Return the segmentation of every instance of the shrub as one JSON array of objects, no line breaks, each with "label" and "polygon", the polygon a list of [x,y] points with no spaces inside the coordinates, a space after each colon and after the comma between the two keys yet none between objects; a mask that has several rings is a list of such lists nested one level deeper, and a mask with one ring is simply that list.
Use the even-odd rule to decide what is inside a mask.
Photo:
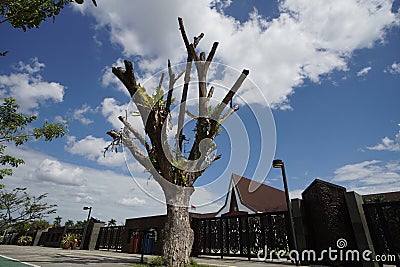
[{"label": "shrub", "polygon": [[167,264],[163,258],[161,257],[155,257],[150,259],[149,259],[147,264],[152,267],[156,267],[167,266]]},{"label": "shrub", "polygon": [[197,266],[198,265],[196,261],[192,258],[190,258],[190,266]]},{"label": "shrub", "polygon": [[32,241],[32,237],[30,236],[22,236],[18,238],[18,245],[25,246],[30,245]]}]

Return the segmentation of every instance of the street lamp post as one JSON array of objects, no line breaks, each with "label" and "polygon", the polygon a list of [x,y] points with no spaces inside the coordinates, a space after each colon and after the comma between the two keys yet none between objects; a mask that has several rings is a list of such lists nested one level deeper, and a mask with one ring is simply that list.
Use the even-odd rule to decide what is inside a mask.
[{"label": "street lamp post", "polygon": [[297,251],[297,242],[296,240],[294,227],[293,218],[290,200],[289,193],[286,176],[285,168],[284,163],[282,160],[278,159],[274,160],[273,161],[273,167],[276,168],[280,168],[282,173],[283,180],[285,193],[287,207],[289,216],[290,224],[291,235],[292,237],[294,249],[295,250]]},{"label": "street lamp post", "polygon": [[84,208],[83,206],[83,210],[89,210],[87,219],[82,240],[81,249],[84,249],[85,245],[85,241],[87,232],[89,226],[90,214],[91,216],[92,207],[85,206]]},{"label": "street lamp post", "polygon": [[89,210],[88,215],[87,222],[89,222],[91,213],[92,207],[88,207],[87,206],[83,207],[83,210]]}]

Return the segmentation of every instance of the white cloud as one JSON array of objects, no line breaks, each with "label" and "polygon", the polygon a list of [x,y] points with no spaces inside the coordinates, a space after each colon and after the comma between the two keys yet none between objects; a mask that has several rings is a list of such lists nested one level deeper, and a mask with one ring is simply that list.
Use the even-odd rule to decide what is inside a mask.
[{"label": "white cloud", "polygon": [[[91,205],[95,202],[93,197],[81,192],[77,192],[75,195],[75,199],[74,197],[75,202],[80,203],[88,204]],[[72,195],[74,195],[73,193]]]},{"label": "white cloud", "polygon": [[316,0],[312,1],[299,0],[287,0],[282,5],[287,11],[293,13],[297,17],[304,31],[311,33],[316,37],[313,41],[321,48],[336,51],[343,54],[347,54],[356,49],[372,47],[376,41],[380,41],[384,38],[386,29],[399,22],[395,14],[391,12],[392,5],[392,1],[350,1],[344,0],[327,3]]},{"label": "white cloud", "polygon": [[376,145],[371,147],[366,147],[371,150],[386,151],[400,151],[400,132],[398,132],[395,137],[396,138],[392,139],[388,137],[384,137],[380,143]]},{"label": "white cloud", "polygon": [[119,105],[119,103],[113,98],[105,98],[101,104],[100,109],[102,113],[102,115],[106,118],[108,122],[112,124],[115,129],[119,129],[123,127],[123,125],[118,119],[119,116],[124,116],[127,110],[128,106],[128,104]]},{"label": "white cloud", "polygon": [[[221,197],[220,194],[214,193],[216,192],[211,192],[208,188],[200,187],[196,187],[194,192],[190,200],[190,204],[195,206],[196,208],[193,212],[201,213],[214,212],[218,211],[224,204],[225,198],[225,194]],[[228,185],[227,187],[223,189],[225,193],[226,193],[228,189]]]},{"label": "white cloud", "polygon": [[104,156],[104,148],[108,146],[110,142],[102,138],[97,138],[91,135],[89,135],[82,139],[77,141],[75,136],[68,137],[67,145],[65,147],[66,150],[72,154],[84,156],[87,160],[96,161],[98,164],[108,166],[125,166],[125,159],[123,153],[106,153],[106,156]]},{"label": "white cloud", "polygon": [[83,172],[81,168],[77,167],[78,168],[63,165],[62,163],[56,160],[45,158],[39,165],[34,171],[34,172],[31,176],[38,180],[43,181],[49,182],[54,184],[71,185],[77,186],[82,184],[83,179]]},{"label": "white cloud", "polygon": [[232,0],[213,0],[211,3],[211,7],[213,7],[217,8],[219,12],[223,13],[225,9],[231,5],[232,4]]},{"label": "white cloud", "polygon": [[[104,2],[101,10],[82,9],[82,12],[90,12],[97,20],[97,27],[109,29],[111,41],[121,46],[125,55],[129,57],[134,56],[137,64],[141,71],[150,75],[159,69],[165,67],[167,57],[176,63],[184,60],[185,49],[177,25],[177,17],[188,13],[188,10],[197,10],[189,16],[183,17],[188,35],[190,39],[201,32],[205,32],[205,38],[200,42],[199,50],[208,52],[213,41],[221,41],[216,56],[217,60],[239,69],[246,68],[250,69],[250,77],[261,89],[267,98],[275,107],[288,108],[288,97],[292,94],[295,87],[302,85],[306,78],[318,83],[321,76],[328,74],[335,70],[347,70],[347,63],[354,51],[358,49],[373,47],[376,42],[383,41],[388,28],[399,25],[399,16],[391,11],[392,1],[371,1],[341,0],[332,2],[322,1],[288,0],[280,2],[280,15],[272,20],[264,18],[255,11],[250,15],[248,20],[242,23],[223,13],[220,8],[213,8],[219,5],[219,1],[181,1],[176,0],[165,2],[141,1],[132,1]],[[243,88],[238,92],[250,103],[260,103],[259,99],[250,88]],[[153,10],[150,16],[143,10]],[[109,81],[109,77],[104,80]]]},{"label": "white cloud", "polygon": [[400,63],[398,63],[394,62],[391,66],[387,67],[387,69],[383,72],[388,72],[394,75],[396,74],[400,74]]},{"label": "white cloud", "polygon": [[145,136],[143,123],[140,116],[133,116],[131,112],[137,111],[136,107],[134,107],[132,103],[124,104],[120,105],[114,98],[105,98],[101,104],[99,108],[102,114],[113,127],[117,130],[123,128],[123,124],[119,121],[118,117],[121,116],[126,117],[124,116],[128,115],[128,122],[143,136]]},{"label": "white cloud", "polygon": [[332,180],[335,182],[348,183],[347,188],[351,190],[359,189],[363,192],[384,192],[396,190],[396,188],[400,188],[400,162],[394,161],[385,164],[377,160],[371,160],[353,164],[346,165],[338,169],[334,172],[334,176]]},{"label": "white cloud", "polygon": [[338,169],[334,172],[335,176],[334,175],[333,181],[342,181],[357,180],[362,178],[371,176],[378,171],[377,167],[374,165],[380,161],[375,160],[371,161],[366,161],[359,163],[346,165]]},{"label": "white cloud", "polygon": [[400,183],[398,182],[396,183],[382,184],[371,186],[370,185],[366,186],[356,186],[348,187],[347,189],[348,193],[350,191],[354,191],[362,195],[372,194],[389,192],[393,192],[398,191],[398,188],[400,188]]},{"label": "white cloud", "polygon": [[21,108],[21,111],[27,113],[38,113],[39,105],[49,101],[57,103],[63,101],[65,87],[57,82],[48,82],[43,80],[42,76],[38,74],[45,65],[45,64],[38,62],[38,58],[33,58],[31,64],[27,64],[20,62],[17,68],[19,72],[6,75],[0,75],[0,97],[14,97]]},{"label": "white cloud", "polygon": [[371,67],[366,67],[357,72],[357,76],[364,76],[373,68]]},{"label": "white cloud", "polygon": [[137,206],[141,206],[147,203],[146,202],[146,201],[137,197],[133,197],[129,198],[123,198],[117,201],[117,203],[126,206],[133,207]]},{"label": "white cloud", "polygon": [[89,106],[90,105],[84,104],[82,107],[75,110],[74,109],[73,115],[73,119],[80,121],[82,124],[87,125],[93,123],[93,120],[90,119],[84,116],[86,115],[84,114],[96,112]]},{"label": "white cloud", "polygon": [[295,190],[293,190],[289,192],[290,199],[292,199],[297,198],[302,199],[302,192],[305,190],[297,189]]},{"label": "white cloud", "polygon": [[54,122],[57,123],[67,123],[67,120],[62,117],[63,116],[58,115],[54,117]]},{"label": "white cloud", "polygon": [[32,62],[32,64],[31,65],[27,64],[21,61],[18,64],[18,65],[17,69],[21,72],[26,72],[30,74],[33,74],[38,72],[42,70],[41,69],[45,67],[45,64],[40,62],[39,62],[37,57],[36,57],[31,60]]}]

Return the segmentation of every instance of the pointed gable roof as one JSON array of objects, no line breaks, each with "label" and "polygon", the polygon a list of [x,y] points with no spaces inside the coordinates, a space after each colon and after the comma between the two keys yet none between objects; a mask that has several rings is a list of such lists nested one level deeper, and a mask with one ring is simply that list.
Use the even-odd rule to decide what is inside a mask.
[{"label": "pointed gable roof", "polygon": [[[240,202],[251,210],[255,212],[264,212],[283,211],[287,210],[285,194],[282,190],[266,185],[236,174],[232,174],[231,179],[238,193]],[[250,192],[249,191],[250,182],[254,183],[257,187],[256,191]]]}]

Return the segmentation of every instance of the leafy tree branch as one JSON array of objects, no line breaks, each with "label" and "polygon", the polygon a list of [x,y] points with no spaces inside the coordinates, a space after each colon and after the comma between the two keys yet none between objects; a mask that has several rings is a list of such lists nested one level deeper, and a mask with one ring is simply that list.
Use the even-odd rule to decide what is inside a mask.
[{"label": "leafy tree branch", "polygon": [[[18,112],[19,106],[14,98],[4,98],[1,106],[0,104],[0,165],[5,166],[13,167],[15,168],[24,163],[23,159],[17,158],[13,156],[5,154],[6,144],[13,143],[17,146],[21,145],[27,142],[31,139],[43,139],[46,141],[51,141],[55,138],[59,138],[65,135],[67,131],[66,123],[49,123],[45,122],[41,127],[35,128],[30,127],[30,124],[34,122],[37,118],[36,116],[28,116]],[[0,169],[0,179],[7,175],[12,175],[12,169],[8,168]]]},{"label": "leafy tree branch", "polygon": [[42,194],[38,196],[33,196],[27,193],[25,188],[16,188],[11,191],[7,191],[2,185],[2,189],[0,191],[0,229],[3,230],[9,227],[16,227],[19,225],[26,223],[32,223],[36,221],[41,220],[51,214],[55,213],[57,205],[51,205],[42,201],[47,197],[47,194]]}]

